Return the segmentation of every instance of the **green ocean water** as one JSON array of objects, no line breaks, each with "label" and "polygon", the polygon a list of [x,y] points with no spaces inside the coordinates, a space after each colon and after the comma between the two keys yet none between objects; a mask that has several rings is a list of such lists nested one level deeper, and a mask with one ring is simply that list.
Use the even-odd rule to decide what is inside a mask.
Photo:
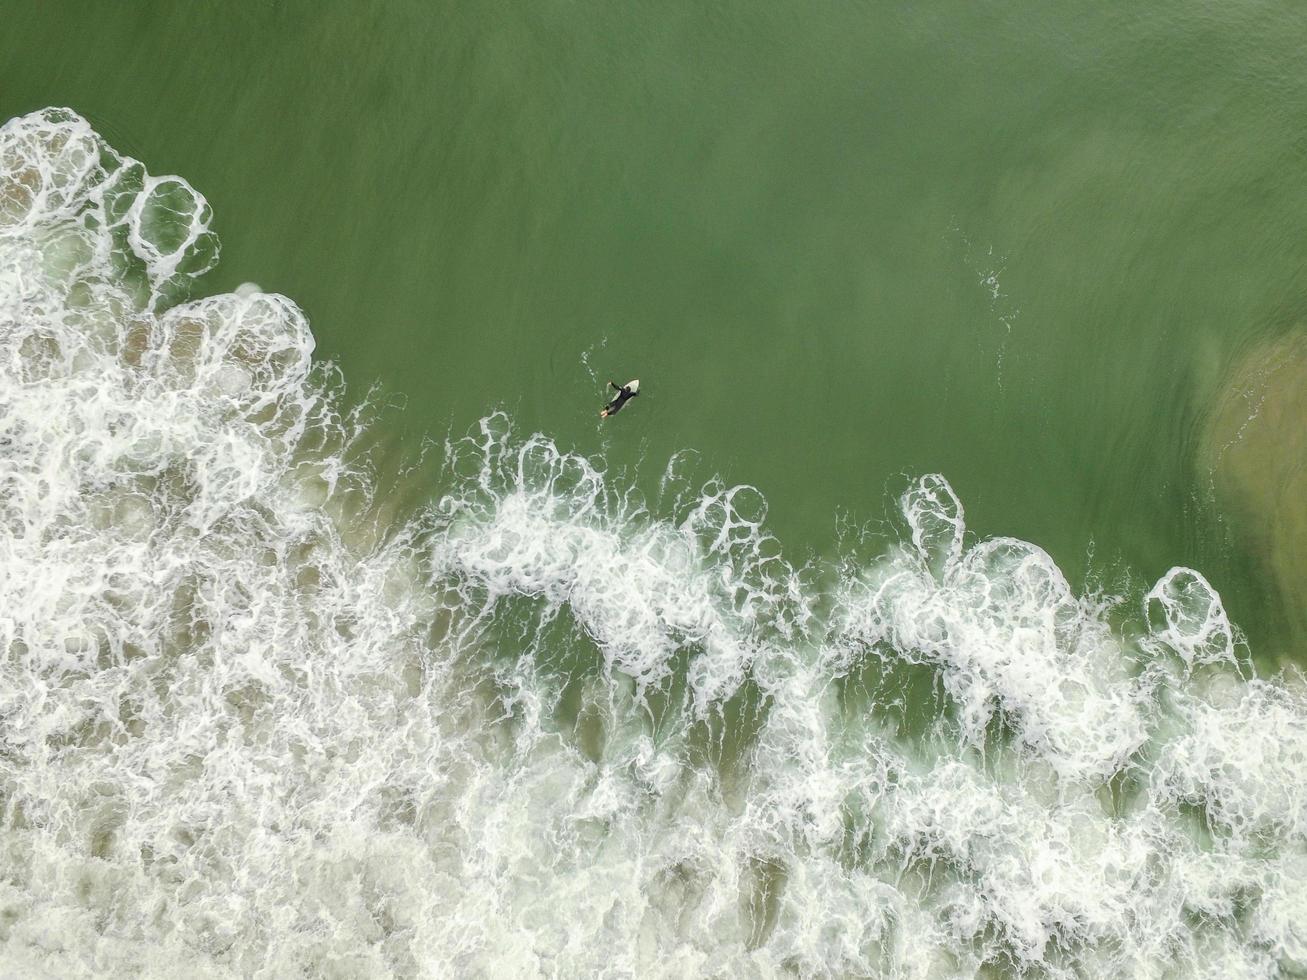
[{"label": "green ocean water", "polygon": [[[225,256],[201,291],[229,289],[248,279],[295,298],[310,315],[320,356],[336,360],[358,396],[374,383],[406,406],[384,420],[407,445],[465,429],[494,406],[506,408],[519,426],[631,471],[652,496],[673,453],[694,450],[694,472],[757,485],[769,501],[768,524],[793,557],[831,554],[842,531],[877,522],[912,475],[944,472],[965,502],[972,532],[1014,535],[1046,547],[1073,581],[1150,582],[1176,563],[1203,569],[1260,651],[1292,642],[1292,617],[1258,550],[1213,491],[1201,444],[1203,420],[1241,354],[1300,326],[1307,303],[1307,71],[1307,18],[1296,3],[752,3],[420,2],[26,3],[5,4],[0,117],[51,105],[71,105],[122,151],[188,178],[213,203]],[[612,423],[597,422],[604,379],[642,378],[642,397]]]},{"label": "green ocean water", "polygon": [[[1307,483],[1306,14],[1288,4],[847,3],[321,2],[21,3],[0,6],[0,973],[31,977],[1082,977],[1220,980],[1307,976],[1307,672]],[[603,422],[606,380],[639,377],[640,398]]]}]

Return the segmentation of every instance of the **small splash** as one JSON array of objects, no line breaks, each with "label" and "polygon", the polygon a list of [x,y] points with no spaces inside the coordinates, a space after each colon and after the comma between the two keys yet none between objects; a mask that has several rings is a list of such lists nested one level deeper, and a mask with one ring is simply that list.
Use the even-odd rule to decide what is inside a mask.
[{"label": "small splash", "polygon": [[1009,339],[1014,325],[1020,314],[1020,309],[1012,304],[1007,293],[1003,291],[1001,276],[1006,272],[1007,260],[1005,256],[996,253],[993,244],[982,247],[976,244],[955,223],[950,226],[950,231],[962,245],[964,266],[976,277],[978,284],[988,296],[990,312],[1005,328],[996,356],[996,381],[999,389],[1003,390],[1003,371]]},{"label": "small splash", "polygon": [[592,345],[581,352],[579,360],[594,386],[599,386],[603,383],[592,366],[591,361],[592,352],[601,352],[605,350],[607,345],[607,337],[606,335],[596,344]]}]

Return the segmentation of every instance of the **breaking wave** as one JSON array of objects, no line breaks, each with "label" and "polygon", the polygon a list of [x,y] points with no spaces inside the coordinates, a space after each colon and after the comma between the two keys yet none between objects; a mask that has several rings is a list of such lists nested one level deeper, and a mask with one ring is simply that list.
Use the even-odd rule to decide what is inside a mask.
[{"label": "breaking wave", "polygon": [[399,509],[366,454],[368,410],[348,414],[296,305],[254,288],[187,302],[188,283],[217,260],[208,204],[183,178],[152,177],[65,109],[10,120],[0,133],[0,964],[23,976],[820,976],[1263,977],[1307,971],[1307,696],[1298,674],[1258,679],[1216,593],[1199,572],[1175,568],[1141,598],[1075,593],[1047,553],[1019,539],[971,540],[960,501],[942,475],[917,479],[901,497],[901,535],[877,557],[821,569],[792,567],[765,529],[765,498],[751,487],[680,487],[681,504],[653,507],[583,458],[495,413],[446,446],[439,484],[422,507]]}]

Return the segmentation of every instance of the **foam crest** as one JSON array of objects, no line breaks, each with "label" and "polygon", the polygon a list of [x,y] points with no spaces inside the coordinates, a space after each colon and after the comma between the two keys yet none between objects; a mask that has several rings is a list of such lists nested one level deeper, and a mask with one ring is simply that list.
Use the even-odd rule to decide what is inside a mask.
[{"label": "foam crest", "polygon": [[1201,574],[1191,569],[1177,567],[1169,570],[1145,597],[1144,601],[1153,636],[1179,654],[1187,666],[1200,665],[1225,661],[1234,662],[1235,633],[1216,591]]},{"label": "foam crest", "polygon": [[761,626],[785,608],[785,596],[779,591],[792,574],[762,531],[762,500],[752,488],[709,488],[678,526],[648,519],[642,502],[609,490],[602,473],[584,458],[560,451],[553,442],[537,434],[518,446],[504,415],[483,419],[477,435],[450,447],[452,470],[472,474],[457,494],[441,502],[453,522],[434,546],[440,569],[484,590],[490,603],[511,595],[542,596],[552,616],[564,603],[602,650],[606,664],[634,678],[641,689],[667,681],[676,652],[694,648],[687,669],[699,711],[730,697],[739,687],[762,642]]},{"label": "foam crest", "polygon": [[29,235],[38,228],[44,229],[75,217],[88,200],[94,187],[104,179],[103,155],[106,149],[88,123],[67,110],[53,109],[7,122],[0,130],[0,163],[4,175],[0,187],[0,227],[7,236]]},{"label": "foam crest", "polygon": [[[1216,592],[1196,571],[1173,569],[1143,598],[1076,594],[1049,555],[1026,541],[969,539],[962,504],[942,475],[916,480],[900,498],[903,519],[875,560],[795,569],[765,528],[766,498],[754,487],[692,486],[670,466],[659,501],[645,501],[617,474],[496,412],[448,446],[438,487],[384,487],[369,451],[371,409],[345,414],[330,374],[312,365],[313,335],[295,303],[247,284],[234,294],[183,302],[183,285],[216,254],[203,199],[179,178],[153,178],[67,110],[46,110],[0,128],[0,855],[0,960],[30,976],[409,976],[1266,976],[1303,970],[1307,828],[1307,701],[1300,683],[1252,676]],[[395,497],[406,490],[433,502],[407,511]]]},{"label": "foam crest", "polygon": [[36,248],[41,257],[41,279],[81,284],[82,292],[69,293],[75,307],[97,300],[154,308],[176,299],[191,280],[213,267],[218,257],[217,238],[208,230],[212,212],[204,197],[179,176],[152,177],[138,161],[119,155],[96,135],[86,120],[66,109],[50,109],[9,120],[0,130],[0,241]]},{"label": "foam crest", "polygon": [[1144,741],[1143,693],[1133,679],[1130,665],[1102,615],[1104,608],[1091,599],[1077,599],[1051,558],[1035,545],[1009,538],[992,539],[963,550],[962,508],[944,478],[935,474],[918,481],[901,499],[904,517],[911,529],[915,553],[900,550],[845,585],[840,596],[838,661],[845,666],[867,655],[939,667],[942,684],[958,710],[962,736],[973,746],[985,746],[992,722],[1007,724],[1026,749],[1044,756],[1064,775],[1075,778],[1111,776]]},{"label": "foam crest", "polygon": [[901,497],[900,508],[911,529],[912,542],[918,553],[934,575],[938,577],[948,572],[961,556],[965,527],[964,508],[945,478],[937,474],[930,474],[914,482]]}]

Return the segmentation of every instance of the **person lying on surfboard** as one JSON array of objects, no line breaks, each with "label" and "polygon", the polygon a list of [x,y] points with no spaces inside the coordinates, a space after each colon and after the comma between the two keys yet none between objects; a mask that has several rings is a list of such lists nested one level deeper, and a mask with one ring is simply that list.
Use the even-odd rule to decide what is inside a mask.
[{"label": "person lying on surfboard", "polygon": [[640,383],[638,379],[634,379],[621,387],[611,380],[607,384],[618,392],[617,396],[599,412],[601,418],[606,418],[616,414],[630,398],[637,396]]}]

